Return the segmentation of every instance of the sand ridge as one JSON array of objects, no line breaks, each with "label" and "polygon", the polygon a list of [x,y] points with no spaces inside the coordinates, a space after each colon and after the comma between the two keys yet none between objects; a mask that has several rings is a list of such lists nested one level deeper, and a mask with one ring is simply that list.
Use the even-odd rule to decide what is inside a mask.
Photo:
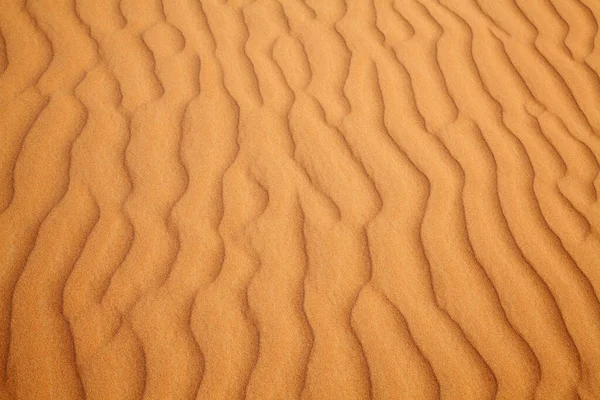
[{"label": "sand ridge", "polygon": [[0,0],[0,399],[369,399],[594,399],[600,397],[600,31],[600,3],[592,0],[113,0]]}]

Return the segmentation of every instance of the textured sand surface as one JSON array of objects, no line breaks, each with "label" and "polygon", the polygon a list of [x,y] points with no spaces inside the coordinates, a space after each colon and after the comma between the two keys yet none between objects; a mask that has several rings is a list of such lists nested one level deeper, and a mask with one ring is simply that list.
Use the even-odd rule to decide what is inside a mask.
[{"label": "textured sand surface", "polygon": [[600,31],[600,0],[0,0],[0,399],[411,399],[600,399]]}]

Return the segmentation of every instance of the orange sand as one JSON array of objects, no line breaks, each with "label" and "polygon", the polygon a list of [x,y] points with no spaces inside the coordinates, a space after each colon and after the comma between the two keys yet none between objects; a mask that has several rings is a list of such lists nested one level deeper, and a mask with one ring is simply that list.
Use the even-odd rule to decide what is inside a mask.
[{"label": "orange sand", "polygon": [[0,0],[0,399],[369,399],[600,399],[600,31],[600,0],[75,0]]}]

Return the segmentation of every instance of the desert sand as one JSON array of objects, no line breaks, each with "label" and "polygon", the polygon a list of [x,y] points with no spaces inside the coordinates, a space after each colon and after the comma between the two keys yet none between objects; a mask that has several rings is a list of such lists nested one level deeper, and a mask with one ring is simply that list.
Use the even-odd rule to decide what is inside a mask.
[{"label": "desert sand", "polygon": [[599,0],[4,0],[0,2],[0,399],[398,399],[600,399],[600,4]]}]

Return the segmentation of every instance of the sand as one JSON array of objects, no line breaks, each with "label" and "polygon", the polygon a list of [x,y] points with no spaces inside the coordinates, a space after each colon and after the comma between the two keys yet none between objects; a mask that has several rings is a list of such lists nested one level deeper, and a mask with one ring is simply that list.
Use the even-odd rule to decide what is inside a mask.
[{"label": "sand", "polygon": [[600,399],[600,1],[591,0],[1,0],[0,5],[0,399],[297,399]]}]

